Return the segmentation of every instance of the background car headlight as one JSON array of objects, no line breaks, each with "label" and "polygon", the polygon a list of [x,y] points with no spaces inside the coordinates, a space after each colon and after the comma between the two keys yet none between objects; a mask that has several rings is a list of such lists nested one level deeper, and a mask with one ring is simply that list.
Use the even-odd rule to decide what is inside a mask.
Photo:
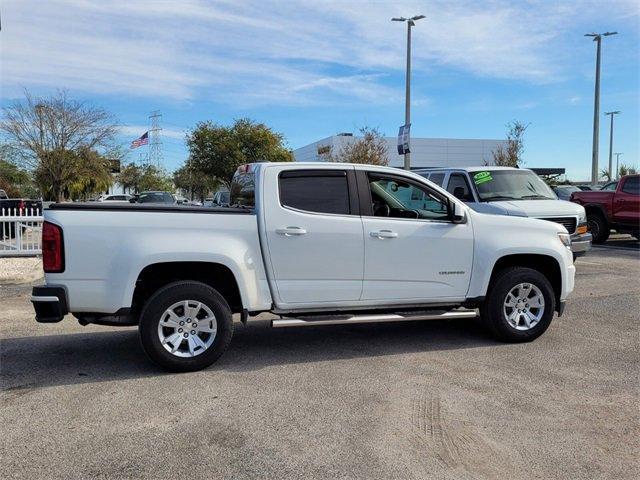
[{"label": "background car headlight", "polygon": [[563,245],[569,249],[571,249],[571,237],[568,233],[560,232],[559,231],[558,236]]}]

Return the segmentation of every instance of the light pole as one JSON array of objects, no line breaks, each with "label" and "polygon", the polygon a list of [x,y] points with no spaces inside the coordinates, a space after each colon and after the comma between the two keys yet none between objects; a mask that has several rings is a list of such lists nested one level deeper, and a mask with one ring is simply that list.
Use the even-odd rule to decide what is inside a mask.
[{"label": "light pole", "polygon": [[606,32],[601,34],[593,33],[585,34],[585,36],[593,38],[597,45],[596,54],[596,69],[595,84],[594,107],[593,136],[592,159],[592,175],[591,182],[593,186],[596,186],[598,182],[598,167],[599,129],[599,108],[600,86],[600,70],[601,48],[601,41],[603,37],[617,34],[617,32]]},{"label": "light pole", "polygon": [[619,156],[624,154],[622,153],[615,153],[616,157],[616,167],[615,176],[615,180],[619,180]]},{"label": "light pole", "polygon": [[610,116],[610,130],[609,159],[608,168],[610,179],[613,180],[612,162],[612,158],[613,152],[612,153],[613,143],[613,129],[614,115],[621,113],[620,111],[611,111],[604,114]]},{"label": "light pole", "polygon": [[[400,17],[391,18],[392,21],[407,22],[407,46],[406,69],[406,82],[405,105],[405,128],[408,128],[410,123],[410,88],[411,66],[411,27],[415,25],[415,21],[425,18],[425,15],[417,15],[410,18]],[[404,170],[410,170],[410,151],[406,151],[404,154]]]}]

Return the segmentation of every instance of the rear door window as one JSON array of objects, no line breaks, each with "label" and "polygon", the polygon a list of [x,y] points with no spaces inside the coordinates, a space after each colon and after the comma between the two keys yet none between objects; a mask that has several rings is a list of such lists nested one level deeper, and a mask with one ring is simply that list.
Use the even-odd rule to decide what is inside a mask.
[{"label": "rear door window", "polygon": [[640,190],[639,183],[640,177],[631,177],[627,178],[622,188],[623,192],[634,195],[640,195]]},{"label": "rear door window", "polygon": [[429,180],[439,186],[442,186],[444,181],[445,173],[432,173],[429,178]]},{"label": "rear door window", "polygon": [[309,212],[347,215],[351,213],[349,201],[349,191],[346,171],[336,170],[293,170],[280,173],[279,186],[280,201],[283,206]]},{"label": "rear door window", "polygon": [[466,202],[473,202],[474,200],[468,182],[464,174],[458,173],[452,173],[450,176],[447,188],[447,191],[455,195],[456,193],[456,189],[458,189],[456,197]]}]

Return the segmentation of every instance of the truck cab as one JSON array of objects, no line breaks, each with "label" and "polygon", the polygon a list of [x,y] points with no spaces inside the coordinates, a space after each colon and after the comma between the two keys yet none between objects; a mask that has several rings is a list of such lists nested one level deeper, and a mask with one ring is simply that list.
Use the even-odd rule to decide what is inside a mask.
[{"label": "truck cab", "polygon": [[575,257],[583,255],[592,248],[592,236],[587,230],[587,222],[585,209],[577,208],[568,201],[559,200],[550,187],[531,170],[519,168],[487,166],[478,167],[419,169],[417,173],[442,187],[476,211],[490,214],[529,217],[555,222],[564,226],[572,237],[572,250]]},{"label": "truck cab", "polygon": [[640,174],[623,176],[617,181],[607,183],[601,190],[576,192],[571,195],[571,201],[582,206],[586,210],[588,224],[594,238],[594,243],[603,243],[607,240],[612,229],[620,233],[628,233],[640,240]]}]

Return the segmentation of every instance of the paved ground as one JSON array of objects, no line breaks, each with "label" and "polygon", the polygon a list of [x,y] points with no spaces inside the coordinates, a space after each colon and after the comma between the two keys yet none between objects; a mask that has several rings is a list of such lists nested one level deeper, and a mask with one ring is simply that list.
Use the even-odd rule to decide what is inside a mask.
[{"label": "paved ground", "polygon": [[534,344],[500,345],[485,335],[475,320],[271,330],[266,320],[238,327],[230,349],[218,364],[203,372],[178,375],[161,373],[145,359],[134,328],[82,327],[70,318],[56,325],[35,324],[25,285],[0,287],[1,410],[0,467],[3,478],[349,478],[480,479],[491,478],[634,479],[640,476],[639,346],[640,260],[636,241],[600,249],[578,262],[577,290],[562,317]]}]

